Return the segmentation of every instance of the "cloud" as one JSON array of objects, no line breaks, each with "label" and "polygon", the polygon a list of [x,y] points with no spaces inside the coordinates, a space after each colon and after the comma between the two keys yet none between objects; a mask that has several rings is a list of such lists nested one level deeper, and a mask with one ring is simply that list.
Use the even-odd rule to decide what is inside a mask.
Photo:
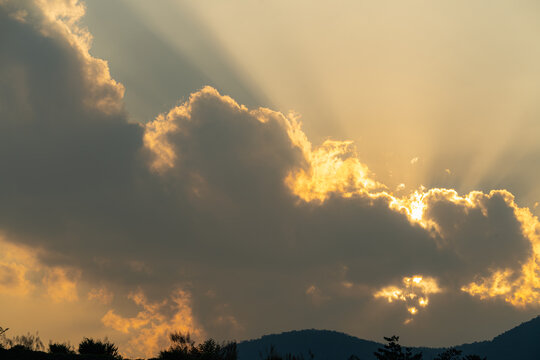
[{"label": "cloud", "polygon": [[0,248],[1,252],[0,263],[0,292],[5,294],[26,295],[35,287],[26,276],[35,263],[35,260],[31,253],[26,250],[8,243],[1,238],[0,239]]},{"label": "cloud", "polygon": [[4,293],[8,293],[25,294],[29,292],[28,287],[30,286],[25,278],[26,269],[22,265],[18,264],[7,264],[3,263],[5,264],[0,264],[0,290]]},{"label": "cloud", "polygon": [[[402,286],[397,286],[393,285],[384,287],[374,294],[374,298],[386,298],[389,303],[396,301],[400,301],[406,303],[407,311],[413,316],[417,314],[420,309],[429,306],[429,296],[432,294],[436,294],[442,292],[438,285],[436,280],[432,278],[424,278],[421,276],[414,276],[412,277],[404,277],[402,280]],[[404,322],[409,323],[413,320],[409,318]]]},{"label": "cloud", "polygon": [[[512,195],[508,191],[472,192],[462,196],[452,189],[421,189],[411,194],[399,197],[387,192],[386,187],[373,179],[368,170],[355,155],[350,142],[328,141],[316,150],[312,148],[295,119],[265,109],[263,119],[259,111],[251,111],[208,87],[190,97],[188,101],[147,126],[146,135],[151,134],[153,141],[145,144],[154,156],[150,164],[167,164],[158,171],[160,177],[173,187],[180,186],[189,192],[189,201],[201,211],[207,211],[205,217],[223,240],[238,252],[270,262],[269,255],[280,260],[281,266],[305,271],[297,286],[308,290],[309,296],[327,294],[328,290],[308,283],[318,278],[309,271],[347,266],[348,273],[329,281],[371,285],[375,294],[377,287],[412,273],[440,283],[448,291],[466,291],[465,285],[477,278],[494,274],[501,269],[510,269],[514,273],[524,272],[524,265],[535,263],[534,237],[523,231],[527,223],[538,221],[532,217],[524,221]],[[168,149],[169,162],[160,162],[163,147]],[[260,129],[265,129],[272,140],[261,139]],[[224,216],[225,222],[212,222],[212,216]],[[256,246],[244,239],[257,239]],[[271,167],[271,172],[261,168],[261,164]],[[286,255],[275,251],[286,248]],[[535,306],[535,301],[529,301],[526,306]],[[242,284],[242,274],[235,279]],[[274,269],[274,275],[278,277],[279,269]],[[278,158],[274,154],[288,154]],[[275,288],[280,293],[286,288]]]},{"label": "cloud", "polygon": [[47,289],[47,293],[51,298],[54,302],[70,301],[74,301],[78,300],[77,284],[76,279],[69,278],[70,277],[65,269],[58,268],[54,268],[47,274],[43,281]]},{"label": "cloud", "polygon": [[[447,311],[459,311],[486,324],[501,326],[537,310],[540,248],[538,219],[516,203],[512,194],[505,190],[459,194],[453,189],[421,189],[408,193],[402,188],[399,197],[378,181],[357,155],[350,141],[328,140],[318,147],[312,146],[296,117],[264,108],[249,109],[208,86],[194,93],[183,103],[143,126],[130,122],[122,103],[123,87],[111,79],[106,62],[89,55],[89,34],[77,24],[85,9],[78,1],[23,2],[1,1],[0,6],[0,30],[5,39],[0,44],[0,71],[6,80],[0,86],[0,165],[4,171],[0,181],[0,228],[12,246],[37,248],[32,261],[23,267],[20,262],[0,261],[0,285],[27,290],[27,272],[48,269],[41,277],[40,290],[58,301],[83,301],[81,283],[88,288],[88,297],[102,301],[109,309],[100,315],[103,325],[126,337],[133,353],[153,352],[165,345],[168,331],[189,330],[210,336],[245,338],[292,328],[327,327],[375,338],[400,328],[414,306],[418,312],[410,326],[411,339],[459,341],[453,329],[460,326],[460,317],[445,319],[451,324],[436,334],[431,330]],[[407,299],[427,300],[398,308],[377,298],[391,287]],[[116,312],[131,302],[140,308],[133,317]],[[494,317],[492,310],[513,316]],[[430,288],[415,286],[418,278]],[[478,303],[491,311],[478,312]],[[114,298],[105,290],[114,288]]]},{"label": "cloud", "polygon": [[109,304],[113,301],[114,296],[113,292],[112,292],[106,288],[101,287],[103,288],[93,288],[88,292],[87,297],[90,300],[95,300],[103,304]]},{"label": "cloud", "polygon": [[[168,335],[173,332],[189,333],[196,339],[201,339],[202,332],[194,320],[191,307],[191,298],[190,294],[182,290],[177,290],[171,297],[171,298],[160,303],[150,303],[142,292],[131,293],[129,297],[134,303],[143,309],[137,313],[135,317],[124,317],[115,313],[113,310],[109,310],[101,319],[104,325],[126,334],[130,334],[129,347],[126,352],[130,356],[134,356],[134,354],[143,354],[147,357],[155,356],[161,350],[168,346]],[[170,310],[171,314],[167,314],[166,310]]]},{"label": "cloud", "polygon": [[36,297],[41,296],[48,298],[57,303],[66,302],[78,301],[77,284],[81,273],[76,269],[58,266],[48,266],[39,261],[39,251],[37,251],[21,245],[8,242],[4,239],[0,237],[0,248],[1,252],[0,261],[0,292],[4,294],[17,298],[28,296]]}]

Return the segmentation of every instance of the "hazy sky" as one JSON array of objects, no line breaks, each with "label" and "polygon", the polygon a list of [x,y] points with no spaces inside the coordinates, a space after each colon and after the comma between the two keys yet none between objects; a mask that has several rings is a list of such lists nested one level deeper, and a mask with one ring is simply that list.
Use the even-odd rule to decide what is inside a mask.
[{"label": "hazy sky", "polygon": [[0,0],[0,304],[3,309],[0,326],[10,328],[11,336],[38,329],[43,339],[78,343],[83,336],[110,337],[128,356],[152,356],[165,346],[168,331],[187,330],[198,336],[240,340],[293,329],[312,328],[331,329],[374,340],[397,333],[410,345],[449,345],[489,338],[538,314],[540,299],[540,186],[540,43],[540,7],[536,1],[318,1],[246,0],[149,1]]}]

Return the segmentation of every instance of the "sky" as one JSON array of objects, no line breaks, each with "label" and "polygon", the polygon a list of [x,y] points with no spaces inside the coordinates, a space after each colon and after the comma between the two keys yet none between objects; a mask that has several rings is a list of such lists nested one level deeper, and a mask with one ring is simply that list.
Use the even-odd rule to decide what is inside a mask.
[{"label": "sky", "polygon": [[540,141],[540,43],[540,8],[536,1],[323,1],[241,0],[159,1],[0,0],[0,284],[1,326],[10,328],[8,336],[38,331],[43,340],[79,342],[84,337],[110,337],[126,356],[154,356],[167,345],[167,333],[187,330],[199,339],[243,340],[294,329],[332,329],[375,341],[397,333],[406,345],[443,346],[488,339],[538,314],[540,304]]}]

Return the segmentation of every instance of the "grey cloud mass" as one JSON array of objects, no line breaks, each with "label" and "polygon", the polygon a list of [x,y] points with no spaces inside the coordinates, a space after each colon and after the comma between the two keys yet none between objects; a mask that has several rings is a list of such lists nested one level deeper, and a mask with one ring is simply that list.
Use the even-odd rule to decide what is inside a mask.
[{"label": "grey cloud mass", "polygon": [[[56,16],[47,12],[55,2],[44,3],[0,1],[0,231],[9,242],[41,248],[40,261],[51,266],[68,266],[81,270],[80,282],[107,284],[116,294],[111,306],[119,314],[129,292],[141,291],[155,302],[180,289],[190,294],[194,323],[207,334],[221,338],[248,338],[270,332],[311,327],[330,328],[372,338],[401,331],[408,342],[428,344],[467,341],[531,316],[537,308],[528,305],[519,309],[497,297],[484,301],[460,289],[499,268],[514,271],[514,280],[533,254],[531,237],[525,234],[513,200],[507,192],[479,193],[471,202],[459,201],[449,192],[427,192],[423,200],[425,223],[412,221],[405,211],[393,207],[394,196],[361,189],[348,197],[331,190],[324,201],[305,201],[285,180],[299,171],[313,172],[315,166],[309,151],[294,132],[294,120],[268,109],[250,110],[209,87],[193,93],[188,101],[144,126],[130,121],[122,103],[123,87],[110,78],[106,63],[89,56],[82,40],[87,34],[77,26],[78,2],[61,2]],[[377,290],[416,275],[435,278],[442,292],[431,295],[429,304],[409,325],[402,324],[408,316],[406,307],[372,296]],[[14,275],[2,266],[0,284],[9,283]],[[474,324],[480,326],[460,333],[455,331]]]}]

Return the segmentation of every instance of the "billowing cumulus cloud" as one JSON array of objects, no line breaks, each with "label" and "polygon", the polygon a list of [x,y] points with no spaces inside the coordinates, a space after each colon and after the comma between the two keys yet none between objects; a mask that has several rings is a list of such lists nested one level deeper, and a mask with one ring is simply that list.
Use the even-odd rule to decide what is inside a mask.
[{"label": "billowing cumulus cloud", "polygon": [[[55,302],[94,301],[107,308],[95,319],[123,340],[130,354],[144,353],[143,348],[155,353],[174,329],[223,338],[245,338],[295,328],[331,328],[366,337],[387,335],[407,326],[411,342],[462,341],[452,332],[467,317],[484,323],[483,328],[506,326],[515,315],[525,317],[538,306],[540,240],[538,220],[525,208],[520,208],[509,191],[473,192],[462,195],[450,189],[421,189],[404,196],[393,194],[358,157],[351,142],[329,140],[314,148],[295,117],[264,108],[249,109],[208,86],[192,94],[187,101],[143,125],[131,123],[122,105],[123,87],[110,77],[106,63],[89,55],[90,35],[77,24],[85,9],[78,1],[0,1],[0,70],[3,80],[0,86],[0,226],[6,246],[16,249],[35,248],[31,262],[16,261],[6,253],[0,259],[0,289],[25,296],[39,288]],[[452,322],[448,329],[431,330],[441,320]],[[29,272],[46,268],[38,282]]]}]

